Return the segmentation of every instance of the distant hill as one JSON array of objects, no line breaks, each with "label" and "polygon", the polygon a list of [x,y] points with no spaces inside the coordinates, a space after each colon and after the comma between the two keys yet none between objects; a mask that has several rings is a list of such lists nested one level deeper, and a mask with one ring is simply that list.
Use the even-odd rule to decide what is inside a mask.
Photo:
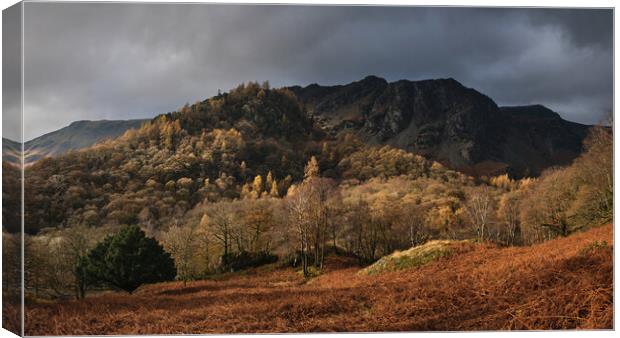
[{"label": "distant hill", "polygon": [[[73,122],[68,126],[36,138],[25,143],[25,164],[29,165],[45,157],[55,157],[66,153],[73,150],[77,150],[89,147],[103,140],[116,138],[129,129],[138,128],[148,119],[136,119],[134,120],[109,120],[91,121],[85,120]],[[14,163],[19,163],[19,143],[5,138],[3,138],[3,160]]]},{"label": "distant hill", "polygon": [[387,144],[434,159],[452,168],[474,175],[501,173],[507,171],[515,176],[536,175],[547,167],[567,164],[580,154],[582,142],[587,133],[589,126],[563,120],[558,114],[540,105],[501,108],[490,98],[473,89],[464,86],[454,79],[443,79],[416,81],[402,80],[390,83],[376,76],[369,76],[362,80],[345,85],[325,86],[314,84],[304,87],[289,87],[303,102],[310,114],[316,118],[323,129],[333,134],[344,132],[354,132],[364,141],[371,144]]}]

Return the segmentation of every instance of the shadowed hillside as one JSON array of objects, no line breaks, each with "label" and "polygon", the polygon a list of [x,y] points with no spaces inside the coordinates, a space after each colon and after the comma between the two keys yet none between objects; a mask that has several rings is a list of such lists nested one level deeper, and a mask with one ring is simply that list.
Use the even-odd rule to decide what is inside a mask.
[{"label": "shadowed hillside", "polygon": [[581,152],[581,144],[587,133],[588,126],[563,120],[559,115],[542,106],[498,107],[492,99],[473,89],[464,86],[453,78],[445,79],[414,81],[402,80],[390,83],[376,76],[369,76],[360,81],[338,86],[322,86],[315,84],[303,88],[298,86],[290,88],[305,104],[311,114],[317,118],[323,128],[335,134],[345,131],[353,131],[365,142],[376,144],[387,144],[437,160],[451,168],[475,175],[499,174],[507,171],[514,176],[537,176],[545,168],[556,165],[566,165]]}]

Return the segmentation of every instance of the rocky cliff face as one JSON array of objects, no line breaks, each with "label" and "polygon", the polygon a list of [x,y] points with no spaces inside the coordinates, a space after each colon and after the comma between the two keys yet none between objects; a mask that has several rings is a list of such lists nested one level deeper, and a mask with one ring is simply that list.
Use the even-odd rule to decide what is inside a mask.
[{"label": "rocky cliff face", "polygon": [[551,166],[568,164],[581,153],[583,140],[587,135],[589,126],[564,120],[556,113],[541,105],[529,105],[531,106],[500,107],[503,123],[503,161],[509,164],[512,171],[528,175],[538,175],[541,170]]},{"label": "rocky cliff face", "polygon": [[360,81],[341,86],[324,86],[314,85],[290,88],[304,103],[309,113],[315,117],[321,127],[331,133],[353,132],[369,143],[388,144],[423,155],[456,169],[477,175],[496,174],[508,171],[515,176],[536,175],[549,166],[567,164],[579,154],[588,126],[565,121],[555,113],[542,106],[498,107],[493,100],[473,89],[465,87],[454,79],[411,81],[403,80],[390,83],[378,77],[370,76]]}]

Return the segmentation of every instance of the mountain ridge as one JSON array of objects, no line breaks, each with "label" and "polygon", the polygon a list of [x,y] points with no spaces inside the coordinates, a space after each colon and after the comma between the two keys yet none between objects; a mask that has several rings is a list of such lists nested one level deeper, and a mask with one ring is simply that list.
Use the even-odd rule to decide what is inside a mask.
[{"label": "mountain ridge", "polygon": [[[546,168],[557,165],[568,165],[581,151],[581,144],[590,126],[564,120],[559,114],[540,104],[500,107],[488,96],[464,85],[453,78],[444,78],[413,81],[403,79],[391,82],[377,76],[369,75],[362,79],[348,84],[325,86],[314,83],[304,87],[298,86],[284,87],[292,92],[303,105],[305,112],[331,138],[343,133],[353,133],[365,143],[379,145],[385,144],[435,160],[449,167],[474,176],[499,174],[507,172],[516,177],[537,176]],[[101,120],[97,121],[81,120],[73,122],[68,126],[26,142],[26,166],[31,164],[46,156],[58,156],[70,151],[89,147],[103,139],[119,137],[128,129],[136,128],[149,119],[133,120]],[[5,140],[4,159],[13,162],[18,158],[14,145]]]}]

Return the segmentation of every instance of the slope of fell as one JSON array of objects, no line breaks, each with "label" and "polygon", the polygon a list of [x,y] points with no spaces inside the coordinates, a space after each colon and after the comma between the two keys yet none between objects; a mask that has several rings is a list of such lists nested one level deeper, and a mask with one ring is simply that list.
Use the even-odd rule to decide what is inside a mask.
[{"label": "slope of fell", "polygon": [[185,285],[179,282],[145,286],[134,295],[114,294],[90,297],[83,301],[28,305],[26,316],[26,333],[30,335],[51,334],[56,335],[113,334],[212,333],[251,332],[392,331],[555,329],[611,329],[613,325],[613,229],[611,224],[565,238],[560,238],[529,247],[496,248],[477,244],[473,250],[417,268],[370,276],[357,275],[358,269],[345,266],[322,275],[307,284],[293,269],[257,269],[215,280],[196,281]]}]

